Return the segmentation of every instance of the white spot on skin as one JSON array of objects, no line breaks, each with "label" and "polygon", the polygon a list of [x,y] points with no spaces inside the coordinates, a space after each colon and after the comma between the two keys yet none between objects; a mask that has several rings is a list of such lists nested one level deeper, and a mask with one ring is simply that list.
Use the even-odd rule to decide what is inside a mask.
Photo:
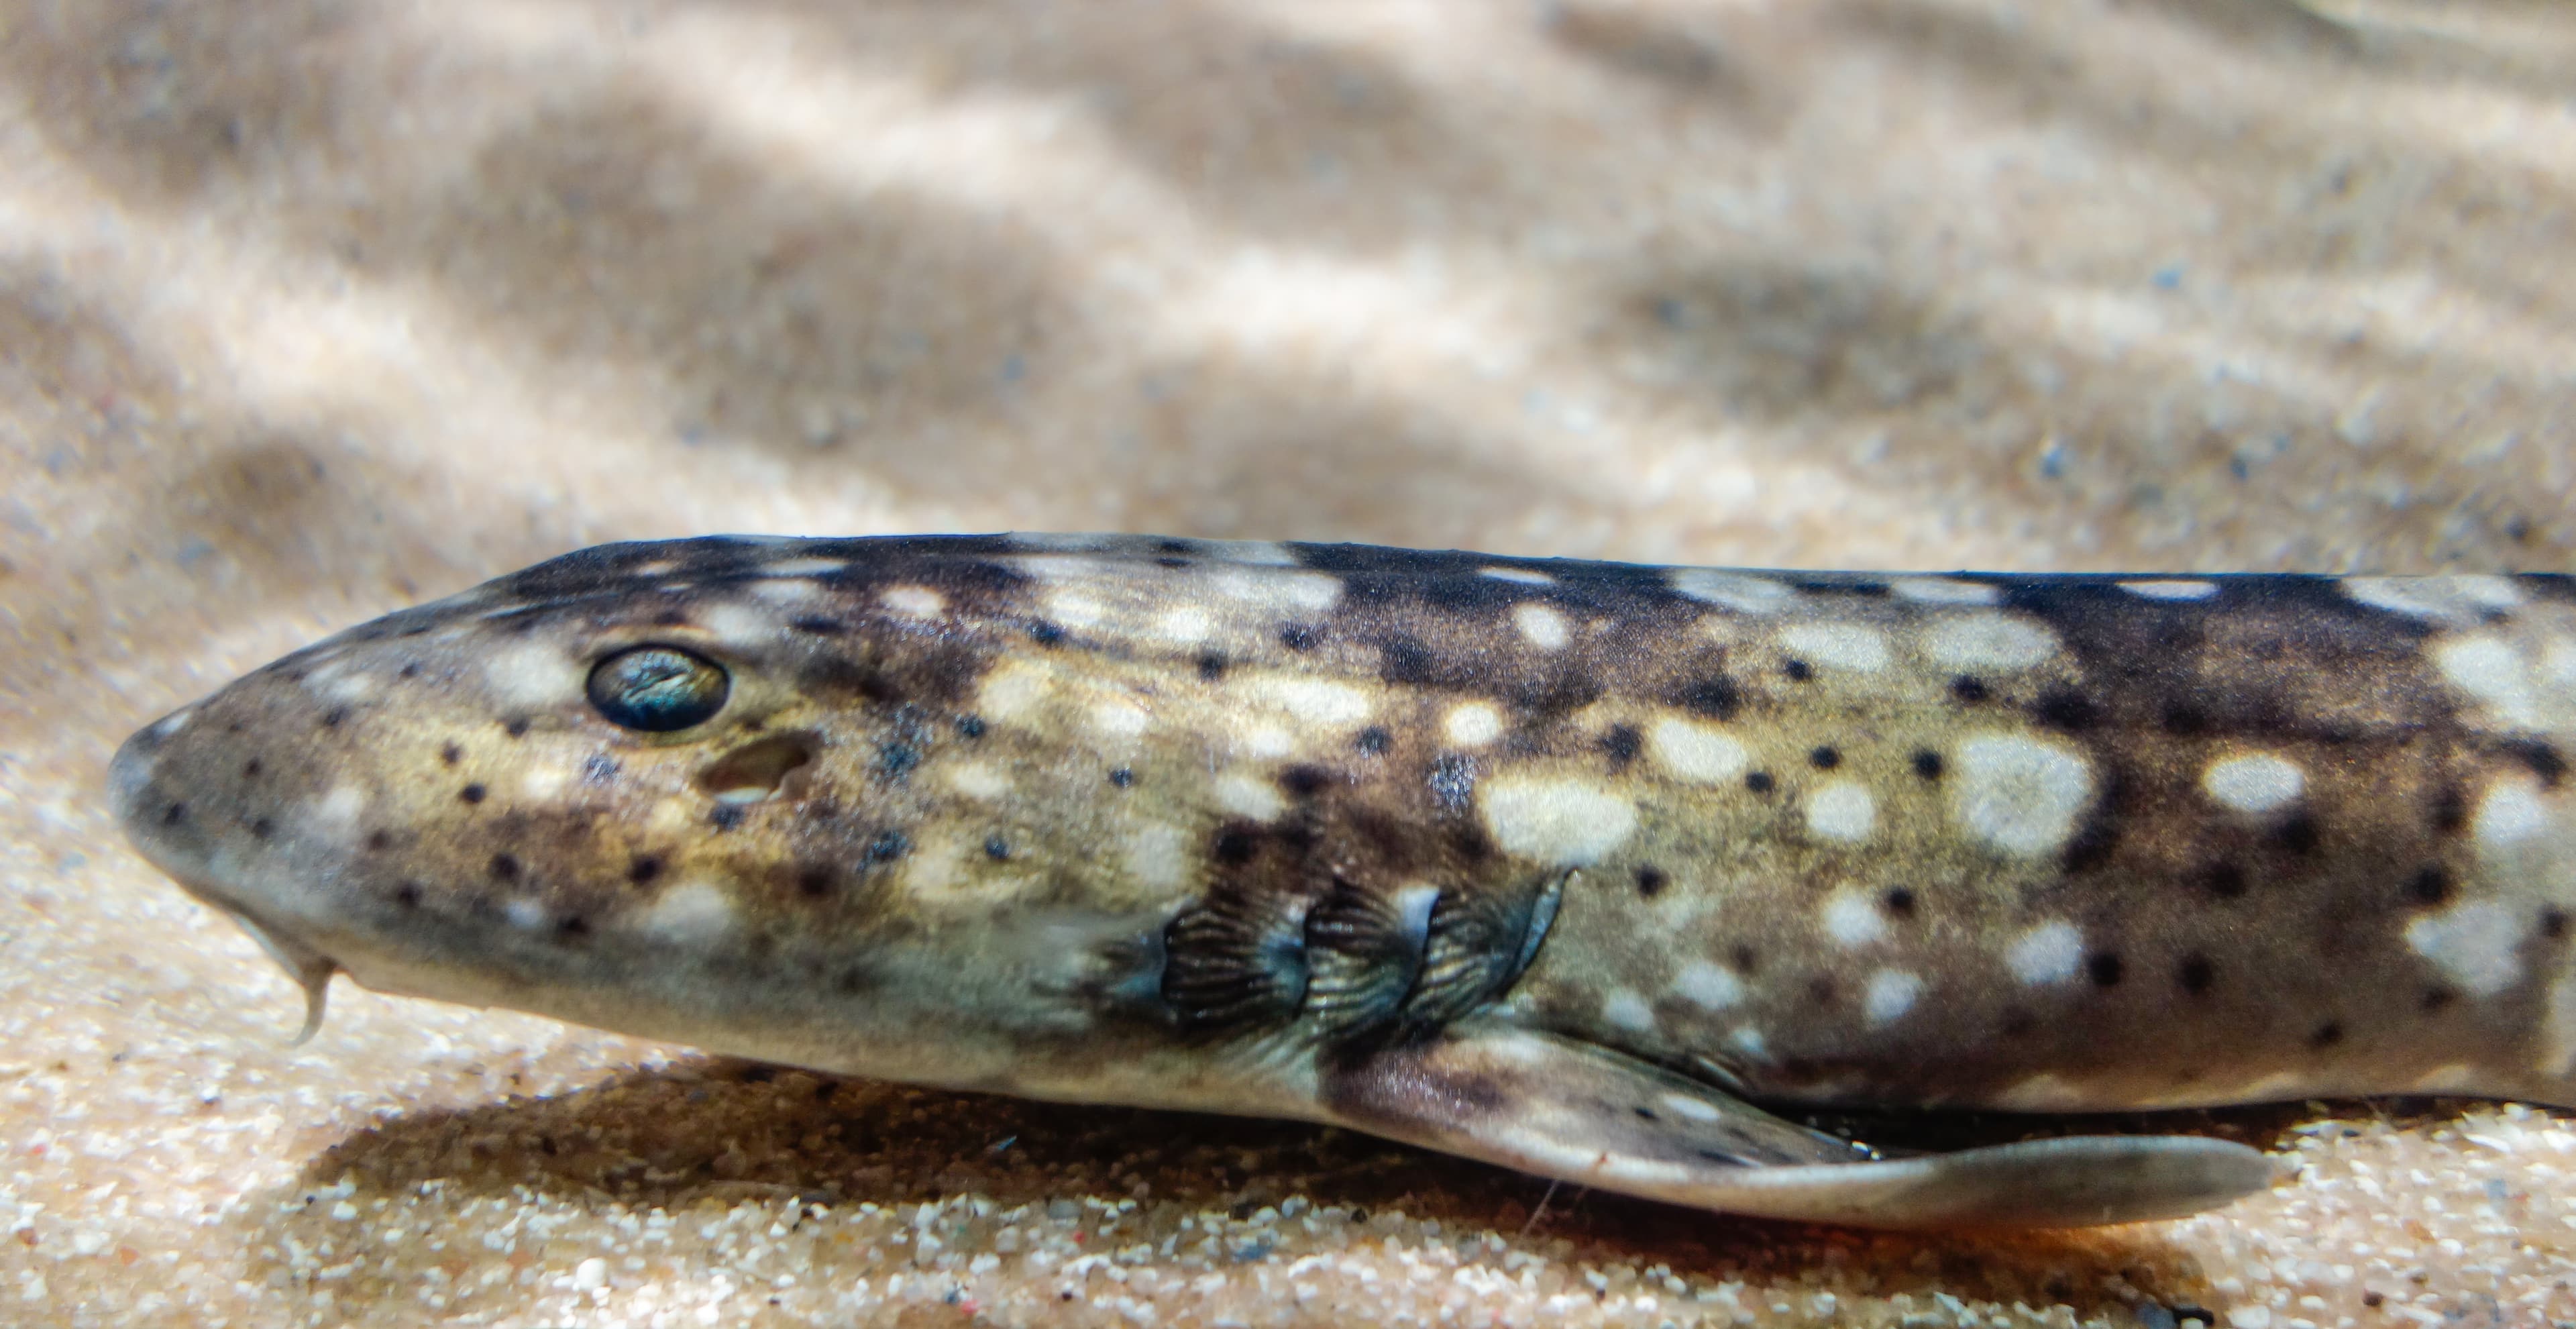
[{"label": "white spot on skin", "polygon": [[783,606],[796,604],[813,599],[823,593],[823,588],[813,581],[798,579],[776,579],[752,583],[746,588],[749,594],[764,601]]},{"label": "white spot on skin", "polygon": [[2541,1039],[2541,1049],[2534,1067],[2544,1076],[2565,1077],[2576,1073],[2576,969],[2571,969],[2559,977],[2550,987]]},{"label": "white spot on skin", "polygon": [[1296,738],[1287,730],[1276,725],[1260,724],[1245,730],[1242,741],[1245,755],[1257,759],[1274,759],[1288,755],[1296,750]]},{"label": "white spot on skin", "polygon": [[1210,788],[1218,806],[1235,815],[1259,822],[1267,822],[1277,817],[1285,808],[1284,798],[1269,782],[1248,774],[1237,772],[1219,777]]},{"label": "white spot on skin", "polygon": [[735,919],[735,907],[722,889],[704,881],[690,880],[673,885],[635,920],[639,930],[676,944],[698,943],[721,937],[732,929]]},{"label": "white spot on skin", "polygon": [[2547,829],[2548,815],[2537,790],[2530,781],[2510,780],[2496,783],[2482,799],[2472,822],[2472,833],[2480,849],[2488,852],[2501,851],[2538,836]]},{"label": "white spot on skin", "polygon": [[312,822],[314,830],[319,834],[336,839],[349,839],[354,837],[358,820],[364,811],[367,801],[364,791],[354,785],[343,784],[335,787],[313,805]]},{"label": "white spot on skin", "polygon": [[2054,634],[2036,623],[2002,613],[1979,611],[1940,618],[1925,631],[1922,641],[1925,654],[1936,663],[1962,669],[2016,671],[2031,668],[2049,659],[2059,647]]},{"label": "white spot on skin", "polygon": [[2093,796],[2090,766],[2080,753],[2059,742],[2005,733],[1989,733],[1967,737],[1956,746],[1952,764],[1957,777],[1948,782],[1953,817],[1976,838],[1994,849],[2019,857],[2040,857],[2060,849],[2073,832],[2077,818]]},{"label": "white spot on skin", "polygon": [[1687,1120],[1702,1122],[1716,1121],[1722,1114],[1718,1108],[1702,1100],[1677,1093],[1667,1093],[1661,1097],[1661,1102],[1668,1111]]},{"label": "white spot on skin", "polygon": [[1759,1028],[1750,1024],[1738,1026],[1726,1035],[1726,1044],[1729,1049],[1743,1058],[1759,1061],[1768,1058],[1767,1039]]},{"label": "white spot on skin", "polygon": [[1328,610],[1340,599],[1341,582],[1329,574],[1229,567],[1209,570],[1207,578],[1210,589],[1219,595],[1277,614],[1313,614]]},{"label": "white spot on skin", "polygon": [[333,701],[352,704],[363,701],[376,691],[376,679],[367,673],[350,669],[343,663],[336,663],[318,671],[308,679],[308,684]]},{"label": "white spot on skin", "polygon": [[2404,933],[2409,946],[2459,988],[2475,997],[2493,997],[2520,981],[2523,971],[2518,952],[2526,929],[2521,911],[2497,900],[2470,900],[2411,922]]},{"label": "white spot on skin", "polygon": [[1078,591],[1060,590],[1047,596],[1045,601],[1047,617],[1066,628],[1080,630],[1094,628],[1106,618],[1107,610],[1096,598]]},{"label": "white spot on skin", "polygon": [[2095,1101],[2075,1083],[2055,1074],[2041,1074],[2017,1082],[1995,1096],[1994,1105],[2000,1108],[2019,1111],[2060,1111],[2084,1108]]},{"label": "white spot on skin", "polygon": [[2448,1093],[2469,1089],[2480,1080],[2476,1067],[2466,1063],[2451,1063],[2439,1067],[2421,1076],[2406,1088],[2410,1091],[2420,1093]]},{"label": "white spot on skin", "polygon": [[561,704],[581,695],[585,679],[583,668],[558,647],[538,640],[495,646],[486,658],[483,674],[496,700],[512,708],[535,708]]},{"label": "white spot on skin", "polygon": [[2356,601],[2409,617],[2464,625],[2475,622],[2488,611],[2517,608],[2523,601],[2519,590],[2508,577],[2490,575],[2414,577],[2347,577],[2340,584],[2345,594]]},{"label": "white spot on skin", "polygon": [[1783,650],[1824,667],[1870,673],[1884,668],[1890,658],[1885,636],[1876,629],[1853,624],[1809,623],[1787,626],[1778,635]]},{"label": "white spot on skin", "polygon": [[547,914],[542,905],[535,900],[524,898],[513,898],[503,906],[504,917],[512,925],[522,930],[533,931],[543,926],[547,921]]},{"label": "white spot on skin", "polygon": [[1502,718],[1496,707],[1484,702],[1467,702],[1454,707],[1443,720],[1443,734],[1448,743],[1461,749],[1478,748],[1494,741],[1502,733]]},{"label": "white spot on skin", "polygon": [[716,640],[731,647],[749,651],[777,637],[777,619],[771,614],[746,604],[716,603],[700,609],[700,622]]},{"label": "white spot on skin", "polygon": [[1561,866],[1584,866],[1595,862],[1627,841],[1637,826],[1635,805],[1589,782],[1569,779],[1502,777],[1481,784],[1475,794],[1482,820],[1500,848],[1515,856]]},{"label": "white spot on skin", "polygon": [[1744,997],[1743,985],[1737,975],[1729,969],[1705,960],[1692,960],[1683,965],[1674,979],[1673,990],[1677,996],[1705,1010],[1714,1011],[1727,1009],[1740,1004]]},{"label": "white spot on skin", "polygon": [[2296,802],[2304,791],[2304,776],[2300,766],[2268,752],[2227,757],[2206,767],[2201,782],[2205,794],[2222,806],[2250,815],[2275,811]]},{"label": "white spot on skin", "polygon": [[1256,703],[1283,710],[1304,723],[1330,729],[1344,729],[1358,726],[1370,717],[1373,707],[1368,694],[1353,686],[1329,679],[1287,674],[1270,674],[1246,680],[1245,696]]},{"label": "white spot on skin", "polygon": [[153,733],[156,739],[165,741],[182,731],[193,717],[193,709],[183,708],[165,717],[154,726]]},{"label": "white spot on skin", "polygon": [[1625,988],[1615,988],[1605,996],[1602,1006],[1602,1015],[1605,1021],[1617,1028],[1633,1032],[1649,1032],[1655,1029],[1656,1019],[1651,1004],[1636,992]]},{"label": "white spot on skin", "polygon": [[1087,719],[1094,732],[1103,737],[1115,741],[1132,740],[1144,732],[1151,722],[1151,713],[1133,702],[1121,697],[1103,697],[1094,701],[1088,709]]},{"label": "white spot on skin", "polygon": [[1897,598],[1917,603],[1963,605],[1992,605],[2002,602],[2002,591],[1994,586],[1942,578],[1910,577],[1897,579],[1890,584],[1891,591]]},{"label": "white spot on skin", "polygon": [[1005,537],[1013,544],[1028,549],[1055,552],[1082,552],[1100,549],[1119,537],[1090,533],[1066,532],[1012,532]]},{"label": "white spot on skin", "polygon": [[675,570],[678,565],[674,560],[663,559],[650,561],[635,565],[630,571],[630,575],[639,578],[647,578],[663,576]]},{"label": "white spot on skin", "polygon": [[986,762],[968,761],[950,766],[946,772],[947,783],[962,795],[991,802],[1005,797],[1011,792],[1011,780],[998,768]]},{"label": "white spot on skin", "polygon": [[2016,978],[2026,985],[2039,986],[2063,982],[2073,977],[2083,959],[2084,943],[2080,932],[2073,924],[2060,920],[2041,924],[2024,931],[2005,952],[2006,963]]},{"label": "white spot on skin", "polygon": [[931,588],[916,586],[896,586],[887,588],[879,596],[880,603],[891,612],[911,617],[928,618],[940,615],[945,609],[945,598]]},{"label": "white spot on skin", "polygon": [[1171,642],[1193,646],[1207,638],[1213,627],[1210,617],[1204,610],[1197,607],[1184,605],[1167,611],[1156,620],[1155,629],[1158,635]]},{"label": "white spot on skin", "polygon": [[1268,541],[1193,541],[1193,550],[1225,562],[1249,566],[1294,566],[1298,561],[1294,553],[1280,543]]},{"label": "white spot on skin", "polygon": [[2115,583],[2120,589],[2137,597],[2159,601],[2197,601],[2215,596],[2219,590],[2217,583],[2201,580],[2133,580]]},{"label": "white spot on skin", "polygon": [[976,708],[980,715],[990,721],[1011,722],[1026,718],[1054,689],[1054,679],[1048,671],[1033,665],[1007,663],[989,672],[978,688]]},{"label": "white spot on skin", "polygon": [[2540,698],[2534,670],[2509,643],[2490,637],[2471,637],[2444,642],[2432,650],[2433,657],[2444,678],[2485,705],[2498,720],[2517,728],[2537,728],[2542,722]]},{"label": "white spot on skin", "polygon": [[1519,584],[1543,586],[1555,584],[1555,578],[1545,573],[1517,568],[1496,566],[1479,569],[1479,575],[1497,580]]},{"label": "white spot on skin", "polygon": [[1513,609],[1513,620],[1521,636],[1539,649],[1552,651],[1563,648],[1570,639],[1570,628],[1563,614],[1548,605],[1524,604]]},{"label": "white spot on skin", "polygon": [[1148,888],[1167,890],[1187,885],[1192,861],[1185,832],[1181,828],[1163,823],[1146,823],[1128,831],[1121,846],[1123,859],[1129,874],[1135,882]]},{"label": "white spot on skin", "polygon": [[1705,568],[1675,568],[1667,572],[1667,582],[1675,592],[1688,598],[1749,614],[1772,614],[1786,609],[1797,597],[1789,587],[1771,579],[1745,574]]},{"label": "white spot on skin", "polygon": [[1900,1018],[1913,1008],[1924,987],[1923,979],[1913,973],[1889,969],[1882,969],[1873,973],[1866,987],[1863,1006],[1868,1024],[1873,1028],[1886,1025]]},{"label": "white spot on skin", "polygon": [[1832,894],[1821,911],[1821,923],[1826,935],[1837,945],[1847,949],[1858,948],[1884,940],[1888,934],[1886,922],[1872,897],[1867,892],[1846,889]]},{"label": "white spot on skin", "polygon": [[834,574],[844,571],[848,565],[847,560],[828,558],[807,558],[782,559],[765,565],[762,569],[762,575],[770,577],[791,578],[814,577]]},{"label": "white spot on skin", "polygon": [[1817,838],[1845,843],[1858,842],[1868,837],[1875,825],[1875,800],[1866,788],[1854,781],[1838,780],[1822,786],[1808,798],[1805,808],[1808,830]]},{"label": "white spot on skin", "polygon": [[1674,717],[1659,720],[1648,732],[1648,751],[1657,765],[1678,779],[1699,783],[1718,783],[1736,780],[1749,765],[1749,752],[1741,742],[1711,726]]},{"label": "white spot on skin", "polygon": [[530,767],[521,778],[521,792],[526,799],[539,803],[551,801],[570,783],[572,774],[567,768],[549,763],[542,763]]}]

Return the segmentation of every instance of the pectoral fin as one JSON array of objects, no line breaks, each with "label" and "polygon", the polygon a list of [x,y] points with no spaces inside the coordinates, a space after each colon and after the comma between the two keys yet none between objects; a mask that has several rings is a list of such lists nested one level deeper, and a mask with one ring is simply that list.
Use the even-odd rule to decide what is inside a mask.
[{"label": "pectoral fin", "polygon": [[2199,1137],[2070,1137],[1895,1159],[1778,1118],[1703,1084],[1597,1046],[1489,1022],[1470,1022],[1426,1041],[1377,1049],[1336,1071],[1330,1081],[1331,1108],[1354,1128],[1563,1180],[1690,1206],[1750,1215],[1881,1228],[2081,1226],[2174,1217],[2208,1209],[2273,1184],[2281,1172],[2264,1153],[2235,1143]]}]

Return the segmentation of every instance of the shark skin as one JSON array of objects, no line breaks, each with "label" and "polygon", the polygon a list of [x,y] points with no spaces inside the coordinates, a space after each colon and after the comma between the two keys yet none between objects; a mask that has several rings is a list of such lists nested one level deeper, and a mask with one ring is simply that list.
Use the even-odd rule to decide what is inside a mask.
[{"label": "shark skin", "polygon": [[336,973],[379,991],[522,1011],[814,1070],[1064,1101],[1145,1105],[1327,1122],[1561,1179],[1709,1210],[1878,1227],[2090,1225],[2190,1214],[2276,1183],[2283,1169],[2257,1149],[2201,1136],[2078,1136],[1900,1157],[1797,1125],[1774,1110],[1973,1108],[2056,1114],[2436,1092],[2576,1106],[2576,583],[2565,577],[1892,575],[1677,568],[1316,544],[1024,535],[800,539],[722,537],[598,546],[351,629],[263,668],[137,732],[113,759],[110,796],[142,855],[255,937],[308,994],[308,1035]]}]

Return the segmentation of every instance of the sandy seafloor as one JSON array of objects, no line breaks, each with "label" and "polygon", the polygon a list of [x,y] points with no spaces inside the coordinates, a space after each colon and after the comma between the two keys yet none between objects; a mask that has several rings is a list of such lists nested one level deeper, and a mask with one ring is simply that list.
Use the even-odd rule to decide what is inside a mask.
[{"label": "sandy seafloor", "polygon": [[2576,7],[2545,0],[2298,5],[2249,0],[872,4],[851,0],[12,0],[0,5],[0,1216],[0,1325],[2026,1325],[2516,1327],[2576,1321],[2576,1119],[2486,1104],[2300,1105],[2187,1119],[2299,1159],[2298,1184],[2198,1220],[2064,1235],[1884,1237],[1738,1220],[1617,1199],[1306,1127],[1016,1103],[777,1072],[524,1018],[339,991],[328,1028],[297,1048],[292,988],[229,924],[188,902],[122,846],[101,805],[102,764],[129,728],[323,632],[592,541],[699,533],[1114,529],[1761,565],[2023,569],[2545,569],[2576,567]]}]

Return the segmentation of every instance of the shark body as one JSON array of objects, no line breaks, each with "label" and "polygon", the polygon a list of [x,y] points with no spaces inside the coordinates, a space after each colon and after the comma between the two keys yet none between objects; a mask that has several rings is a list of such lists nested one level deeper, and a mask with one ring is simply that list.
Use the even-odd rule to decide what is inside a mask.
[{"label": "shark body", "polygon": [[1813,574],[1638,566],[1347,546],[1084,536],[689,540],[599,546],[364,625],[289,656],[138,732],[114,759],[112,792],[137,847],[191,892],[240,921],[307,989],[313,1021],[334,972],[379,990],[515,1009],[820,1070],[1064,1100],[1139,1104],[1328,1121],[1544,1174],[1711,1209],[1878,1226],[2083,1224],[2191,1213],[2274,1181],[2260,1152],[2203,1137],[2079,1137],[1887,1158],[1754,1105],[2091,1111],[2440,1091],[2576,1106],[2576,584],[2564,576],[2356,578]]}]

